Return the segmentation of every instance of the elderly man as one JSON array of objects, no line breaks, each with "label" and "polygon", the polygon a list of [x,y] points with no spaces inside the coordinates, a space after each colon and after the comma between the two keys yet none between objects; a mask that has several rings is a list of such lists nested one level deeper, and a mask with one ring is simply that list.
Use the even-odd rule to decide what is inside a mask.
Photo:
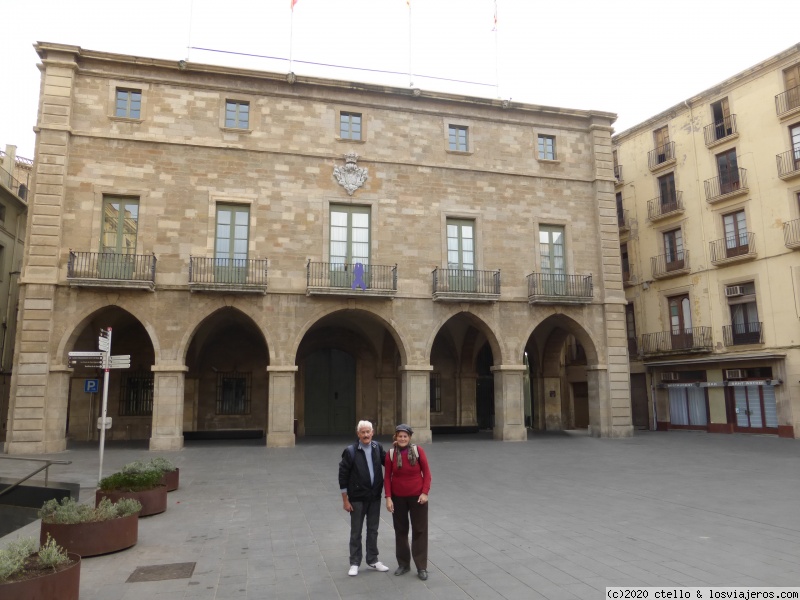
[{"label": "elderly man", "polygon": [[339,485],[342,496],[343,509],[351,514],[351,525],[349,549],[350,566],[348,575],[357,576],[362,559],[362,531],[365,518],[367,523],[366,562],[369,567],[384,572],[390,570],[378,558],[377,542],[383,484],[383,467],[386,454],[381,445],[373,440],[373,427],[371,422],[362,420],[357,426],[358,441],[344,449],[339,466]]}]

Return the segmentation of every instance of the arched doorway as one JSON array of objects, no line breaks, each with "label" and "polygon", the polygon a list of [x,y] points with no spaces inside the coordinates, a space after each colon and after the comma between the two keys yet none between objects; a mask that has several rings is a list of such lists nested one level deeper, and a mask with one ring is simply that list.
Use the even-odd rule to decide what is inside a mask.
[{"label": "arched doorway", "polygon": [[251,318],[238,309],[225,307],[208,316],[197,328],[189,345],[186,359],[187,371],[184,384],[183,430],[185,439],[263,437],[267,428],[268,373],[269,353],[263,334]]}]

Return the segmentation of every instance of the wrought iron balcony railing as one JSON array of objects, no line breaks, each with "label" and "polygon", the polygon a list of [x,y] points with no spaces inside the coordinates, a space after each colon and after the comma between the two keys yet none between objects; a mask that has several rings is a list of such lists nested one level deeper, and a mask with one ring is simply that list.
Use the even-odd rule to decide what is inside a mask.
[{"label": "wrought iron balcony railing", "polygon": [[592,275],[576,275],[541,273],[532,273],[527,276],[528,284],[528,297],[530,303],[581,303],[590,302],[593,297]]},{"label": "wrought iron balcony railing", "polygon": [[800,108],[800,85],[775,96],[776,114],[779,116],[791,111],[796,108]]},{"label": "wrought iron balcony railing", "polygon": [[617,183],[620,183],[624,181],[623,176],[623,170],[621,165],[617,165],[613,167],[614,175]]},{"label": "wrought iron balcony railing", "polygon": [[648,201],[648,219],[652,221],[667,217],[674,214],[678,214],[684,212],[684,206],[682,200],[682,191],[676,191],[674,195],[670,194],[652,199]]},{"label": "wrought iron balcony railing", "polygon": [[641,346],[642,355],[649,355],[671,353],[706,352],[712,351],[713,347],[712,331],[710,327],[694,327],[696,328],[677,329],[642,335]]},{"label": "wrought iron balcony railing", "polygon": [[742,259],[755,257],[756,253],[754,242],[755,233],[741,233],[710,242],[711,260],[713,264],[724,262],[732,261],[732,259]]},{"label": "wrought iron balcony railing", "polygon": [[730,195],[734,195],[747,192],[748,189],[746,169],[740,168],[724,177],[715,177],[704,181],[706,201],[712,203]]},{"label": "wrought iron balcony railing", "polygon": [[800,176],[800,146],[792,150],[776,155],[777,166],[779,177],[783,179],[788,179],[796,176]]},{"label": "wrought iron balcony railing", "polygon": [[395,295],[397,290],[397,265],[391,266],[356,263],[325,263],[307,261],[307,294],[312,295],[337,295],[383,297]]},{"label": "wrought iron balcony railing", "polygon": [[690,269],[688,249],[683,251],[677,251],[670,253],[657,256],[651,257],[651,266],[653,278],[665,278],[675,276],[689,272]]},{"label": "wrought iron balcony railing", "polygon": [[78,252],[70,250],[67,268],[67,277],[71,285],[91,287],[125,287],[154,289],[157,258],[153,255],[143,255],[100,252]]},{"label": "wrought iron balcony railing", "polygon": [[28,191],[28,186],[24,183],[21,182],[12,176],[9,172],[2,168],[0,168],[0,182],[19,198],[24,201],[27,201]]},{"label": "wrought iron balcony railing", "polygon": [[191,290],[237,292],[251,292],[266,293],[267,285],[268,263],[267,259],[244,259],[213,257],[197,257],[191,256],[189,266],[189,286]]},{"label": "wrought iron balcony railing", "polygon": [[500,271],[441,268],[437,268],[432,271],[433,285],[433,300],[461,300],[484,301],[494,301],[499,298],[501,289],[500,278]]},{"label": "wrought iron balcony railing", "polygon": [[762,322],[746,322],[723,326],[723,335],[724,345],[728,346],[750,344],[761,344],[763,340]]},{"label": "wrought iron balcony railing", "polygon": [[791,248],[800,248],[800,219],[796,219],[788,222],[784,222],[784,238],[786,247]]},{"label": "wrought iron balcony railing", "polygon": [[648,152],[648,165],[651,170],[655,170],[674,162],[676,157],[675,152],[675,142],[668,142],[668,143]]},{"label": "wrought iron balcony railing", "polygon": [[733,135],[737,134],[736,121],[736,115],[730,115],[714,123],[704,127],[704,136],[706,146],[712,146],[717,142]]}]

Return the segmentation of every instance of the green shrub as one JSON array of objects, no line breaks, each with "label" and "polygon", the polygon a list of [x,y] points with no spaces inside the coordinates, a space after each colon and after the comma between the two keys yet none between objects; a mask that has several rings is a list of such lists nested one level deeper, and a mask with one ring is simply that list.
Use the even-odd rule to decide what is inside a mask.
[{"label": "green shrub", "polygon": [[175,471],[176,469],[175,465],[167,459],[162,457],[156,457],[148,461],[136,461],[129,463],[122,467],[121,472],[126,473],[141,473],[151,471],[156,471],[160,473]]},{"label": "green shrub", "polygon": [[163,457],[155,457],[149,461],[152,466],[157,469],[163,472],[174,472],[177,468],[172,462],[167,459]]},{"label": "green shrub", "polygon": [[38,560],[40,565],[45,567],[54,568],[57,566],[70,560],[67,551],[56,543],[48,534],[46,543],[39,548],[38,555]]},{"label": "green shrub", "polygon": [[5,549],[0,550],[0,581],[4,581],[23,569],[25,562],[30,556],[36,552],[36,541],[32,538],[20,538],[9,543]]},{"label": "green shrub", "polygon": [[65,497],[60,503],[54,499],[45,502],[38,514],[45,523],[54,524],[71,524],[103,521],[131,515],[141,510],[141,503],[134,499],[125,498],[118,500],[116,504],[111,502],[108,498],[102,498],[97,507],[78,503],[72,497]]},{"label": "green shrub", "polygon": [[140,472],[117,472],[101,480],[98,485],[102,491],[129,491],[134,492],[150,490],[158,486],[162,477],[162,471],[148,470]]}]

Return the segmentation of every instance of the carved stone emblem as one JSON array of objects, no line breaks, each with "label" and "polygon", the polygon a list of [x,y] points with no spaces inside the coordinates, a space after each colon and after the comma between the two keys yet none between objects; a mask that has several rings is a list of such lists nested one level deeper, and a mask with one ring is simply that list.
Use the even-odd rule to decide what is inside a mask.
[{"label": "carved stone emblem", "polygon": [[367,169],[357,166],[358,155],[352,152],[345,154],[346,165],[342,166],[338,166],[334,167],[333,173],[340,185],[351,195],[364,184],[368,176]]}]

